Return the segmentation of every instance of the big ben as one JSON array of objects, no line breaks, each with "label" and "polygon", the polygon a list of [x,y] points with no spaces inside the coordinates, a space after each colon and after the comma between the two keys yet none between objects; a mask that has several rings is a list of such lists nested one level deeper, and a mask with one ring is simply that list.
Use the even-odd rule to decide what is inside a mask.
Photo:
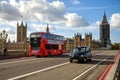
[{"label": "big ben", "polygon": [[107,20],[106,13],[104,11],[103,19],[100,25],[100,35],[101,47],[107,47],[111,44],[110,35],[110,26]]}]

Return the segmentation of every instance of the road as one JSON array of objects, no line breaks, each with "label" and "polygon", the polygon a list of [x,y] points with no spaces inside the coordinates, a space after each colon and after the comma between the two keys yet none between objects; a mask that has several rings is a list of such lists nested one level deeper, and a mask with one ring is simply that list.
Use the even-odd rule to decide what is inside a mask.
[{"label": "road", "polygon": [[69,54],[62,55],[62,56],[44,57],[40,58],[32,57],[25,57],[13,59],[0,60],[0,80],[12,80],[16,79],[21,80],[98,80],[98,79],[105,70],[108,65],[110,64],[114,57],[118,52],[119,51],[111,50],[100,50],[98,51],[92,51],[93,57],[93,58],[91,62],[83,63],[79,63],[76,61],[73,62],[75,63],[69,63]]}]

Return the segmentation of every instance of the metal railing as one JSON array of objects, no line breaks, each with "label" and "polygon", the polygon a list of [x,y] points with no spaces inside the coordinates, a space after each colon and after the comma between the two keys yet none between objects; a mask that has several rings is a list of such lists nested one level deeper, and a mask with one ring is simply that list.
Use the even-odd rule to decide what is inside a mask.
[{"label": "metal railing", "polygon": [[115,72],[113,80],[120,80],[120,57],[119,60],[116,70],[116,72]]}]

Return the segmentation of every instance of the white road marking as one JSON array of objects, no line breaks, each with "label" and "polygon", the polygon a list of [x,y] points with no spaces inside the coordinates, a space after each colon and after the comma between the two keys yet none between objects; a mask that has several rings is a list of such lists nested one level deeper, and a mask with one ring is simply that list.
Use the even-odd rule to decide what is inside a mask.
[{"label": "white road marking", "polygon": [[38,60],[38,58],[34,58],[36,59],[29,59],[25,60],[15,61],[10,62],[0,63],[0,65],[9,64],[21,62],[29,61]]},{"label": "white road marking", "polygon": [[107,60],[107,59],[111,57],[110,55],[109,57],[108,57],[104,59],[100,62],[99,62],[95,65],[91,67],[84,72],[79,75],[72,80],[76,80],[88,72],[94,68],[98,65],[102,63],[102,62]]},{"label": "white road marking", "polygon": [[[50,67],[40,70],[26,74],[18,76],[13,78],[7,79],[8,80],[13,80],[21,78],[34,74],[48,70],[62,66],[67,64],[71,62],[67,62],[62,64],[61,64]],[[38,58],[34,58],[36,59],[23,60],[19,61],[8,62],[4,63],[0,63],[0,65],[7,64],[15,63],[27,61],[38,60]],[[106,60],[107,59],[103,60],[97,64],[93,66],[93,68],[99,64]],[[97,55],[102,53],[97,53],[99,54],[94,54]],[[84,71],[84,73],[85,73],[85,72]],[[74,80],[74,79],[73,78],[73,80]]]},{"label": "white road marking", "polygon": [[[40,58],[36,58],[34,59],[29,59],[25,60],[15,61],[10,62],[0,63],[0,65],[10,64],[15,63],[28,61],[31,61],[39,59]],[[101,54],[102,53],[97,53],[99,54],[94,54],[93,56]]]},{"label": "white road marking", "polygon": [[67,63],[63,63],[58,65],[53,66],[43,69],[29,73],[15,77],[8,79],[6,80],[14,80],[22,78],[28,76],[41,72],[49,70],[55,68],[65,65],[71,63],[69,62],[65,62]]}]

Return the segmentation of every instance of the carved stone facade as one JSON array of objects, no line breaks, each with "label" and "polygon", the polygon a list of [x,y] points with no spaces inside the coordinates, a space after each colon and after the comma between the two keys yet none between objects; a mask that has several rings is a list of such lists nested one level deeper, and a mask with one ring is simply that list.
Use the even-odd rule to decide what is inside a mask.
[{"label": "carved stone facade", "polygon": [[74,40],[71,38],[66,38],[66,51],[68,52],[72,52],[72,51],[74,47]]},{"label": "carved stone facade", "polygon": [[9,55],[13,55],[20,56],[28,55],[29,51],[29,41],[25,41],[27,42],[21,42],[11,43],[7,43],[7,47]]},{"label": "carved stone facade", "polygon": [[27,41],[27,22],[24,26],[23,22],[21,22],[20,26],[18,22],[17,25],[17,42],[10,43],[10,42],[7,43],[7,47],[9,55],[14,55],[19,56],[22,55],[20,56],[25,55],[27,54],[28,56],[29,50],[29,41]]},{"label": "carved stone facade", "polygon": [[93,49],[98,48],[99,48],[100,42],[93,40],[92,39],[92,33],[91,33],[86,34],[85,32],[85,37],[83,40],[82,35],[83,34],[76,33],[73,38],[67,38],[66,41],[66,48],[67,52],[73,52],[71,51],[75,48],[73,47],[80,46],[78,47],[84,46],[88,46]]},{"label": "carved stone facade", "polygon": [[26,38],[27,34],[27,23],[26,23],[25,27],[22,21],[20,26],[18,22],[17,25],[17,42],[22,42],[26,41],[27,37]]},{"label": "carved stone facade", "polygon": [[91,33],[87,34],[85,32],[85,38],[83,40],[82,35],[83,34],[76,33],[78,34],[75,34],[73,38],[74,40],[74,46],[81,46],[79,47],[83,46],[87,46],[91,47],[92,45],[91,46],[92,42],[92,34]]}]

